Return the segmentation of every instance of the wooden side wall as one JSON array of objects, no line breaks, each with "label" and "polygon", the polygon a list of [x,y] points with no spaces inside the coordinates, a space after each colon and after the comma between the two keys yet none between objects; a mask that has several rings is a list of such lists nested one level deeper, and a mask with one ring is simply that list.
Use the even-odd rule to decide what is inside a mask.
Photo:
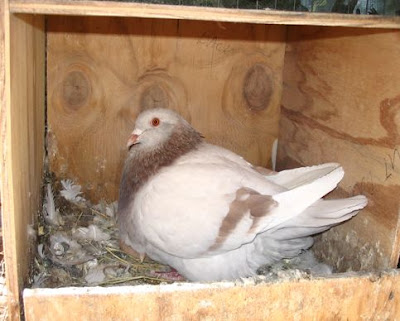
[{"label": "wooden side wall", "polygon": [[49,157],[51,170],[60,178],[69,178],[82,185],[84,194],[93,201],[116,200],[121,169],[126,152],[126,140],[133,127],[135,118],[141,110],[153,107],[165,107],[177,110],[185,117],[211,142],[230,148],[252,162],[261,165],[270,165],[271,146],[277,136],[282,85],[282,71],[285,48],[286,27],[282,26],[170,20],[97,17],[63,17],[55,16],[48,19],[48,83]]},{"label": "wooden side wall", "polygon": [[400,32],[396,30],[367,30],[363,29],[316,27],[289,27],[285,64],[278,158],[279,169],[335,161],[341,163],[345,170],[345,176],[338,189],[330,197],[339,197],[358,194],[367,195],[370,204],[355,219],[324,234],[315,246],[316,252],[342,272],[348,269],[367,270],[396,266],[399,258],[400,242],[399,210],[400,204]]},{"label": "wooden side wall", "polygon": [[6,266],[6,279],[8,291],[9,309],[9,320],[20,320],[22,307],[20,295],[28,276],[34,243],[29,228],[33,223],[40,205],[40,200],[44,151],[44,74],[45,46],[44,19],[40,16],[8,15],[8,1],[2,1],[1,8],[2,17],[5,28],[4,45],[4,68],[0,68],[0,77],[5,85],[1,87],[1,179],[2,211],[4,245],[4,255]]},{"label": "wooden side wall", "polygon": [[26,321],[51,321],[74,320],[86,321],[101,320],[174,321],[249,321],[257,321],[272,320],[277,321],[300,320],[344,320],[351,321],[374,320],[399,320],[400,310],[400,276],[397,271],[379,276],[374,275],[344,276],[306,280],[293,279],[263,284],[234,285],[230,283],[200,284],[179,284],[159,286],[149,286],[101,288],[29,289],[24,292],[25,311]]}]

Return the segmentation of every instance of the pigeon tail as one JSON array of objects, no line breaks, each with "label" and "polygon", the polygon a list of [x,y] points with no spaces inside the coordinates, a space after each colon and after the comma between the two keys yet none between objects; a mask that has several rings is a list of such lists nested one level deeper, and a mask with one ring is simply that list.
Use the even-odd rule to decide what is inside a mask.
[{"label": "pigeon tail", "polygon": [[278,225],[272,229],[258,235],[256,239],[256,250],[258,253],[258,264],[271,264],[282,259],[293,258],[309,248],[313,245],[313,239],[311,236],[325,231],[336,225],[348,220],[357,214],[359,210],[365,207],[367,203],[367,197],[360,195],[345,199],[331,200],[319,200],[295,217]]},{"label": "pigeon tail", "polygon": [[334,226],[351,218],[357,214],[359,210],[365,207],[367,203],[367,198],[361,194],[350,198],[333,200],[319,200],[291,220],[284,222],[272,229],[268,231],[268,235],[274,239],[281,240],[305,237],[323,232]]},{"label": "pigeon tail", "polygon": [[[276,194],[272,197],[279,205],[274,212],[275,219],[262,230],[271,229],[285,221],[292,219],[300,213],[334,189],[343,177],[344,173],[343,168],[339,165],[335,163],[326,164],[298,169],[289,171],[284,171],[282,175],[276,174],[281,177],[274,180],[279,184],[281,184],[285,187],[290,189],[281,193]],[[286,176],[289,172],[293,172],[293,178],[289,180]],[[271,178],[267,177],[268,181]]]}]

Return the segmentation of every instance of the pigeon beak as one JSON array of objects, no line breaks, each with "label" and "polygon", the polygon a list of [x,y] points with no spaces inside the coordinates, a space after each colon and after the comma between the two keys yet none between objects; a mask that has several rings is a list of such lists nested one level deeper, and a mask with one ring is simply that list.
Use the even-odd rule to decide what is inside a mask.
[{"label": "pigeon beak", "polygon": [[142,131],[140,130],[135,129],[131,134],[131,135],[128,140],[126,145],[128,149],[132,146],[141,142],[139,140],[141,133],[142,135]]},{"label": "pigeon beak", "polygon": [[133,145],[137,144],[138,143],[139,135],[133,134],[129,137],[129,138],[127,142],[127,148],[129,148]]}]

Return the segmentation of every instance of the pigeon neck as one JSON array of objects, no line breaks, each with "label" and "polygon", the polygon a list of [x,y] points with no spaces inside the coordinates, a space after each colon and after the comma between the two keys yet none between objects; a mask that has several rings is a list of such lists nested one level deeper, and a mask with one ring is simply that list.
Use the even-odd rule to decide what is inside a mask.
[{"label": "pigeon neck", "polygon": [[124,209],[131,206],[133,202],[135,194],[145,183],[163,167],[170,165],[178,158],[195,149],[202,141],[202,136],[191,127],[182,126],[173,132],[168,140],[158,147],[147,151],[143,148],[136,150],[132,149],[125,163],[120,186],[119,204],[118,209],[119,215],[123,215]]}]

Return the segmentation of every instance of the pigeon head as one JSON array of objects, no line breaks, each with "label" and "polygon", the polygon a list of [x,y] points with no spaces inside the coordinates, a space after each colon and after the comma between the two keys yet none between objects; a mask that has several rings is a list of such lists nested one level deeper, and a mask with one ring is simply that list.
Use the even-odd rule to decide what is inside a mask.
[{"label": "pigeon head", "polygon": [[178,114],[172,110],[160,108],[153,109],[150,109],[143,112],[137,117],[134,128],[128,140],[127,145],[128,149],[149,149],[157,147],[164,144],[169,139],[173,133],[180,132],[195,132],[188,122],[185,120]]}]

